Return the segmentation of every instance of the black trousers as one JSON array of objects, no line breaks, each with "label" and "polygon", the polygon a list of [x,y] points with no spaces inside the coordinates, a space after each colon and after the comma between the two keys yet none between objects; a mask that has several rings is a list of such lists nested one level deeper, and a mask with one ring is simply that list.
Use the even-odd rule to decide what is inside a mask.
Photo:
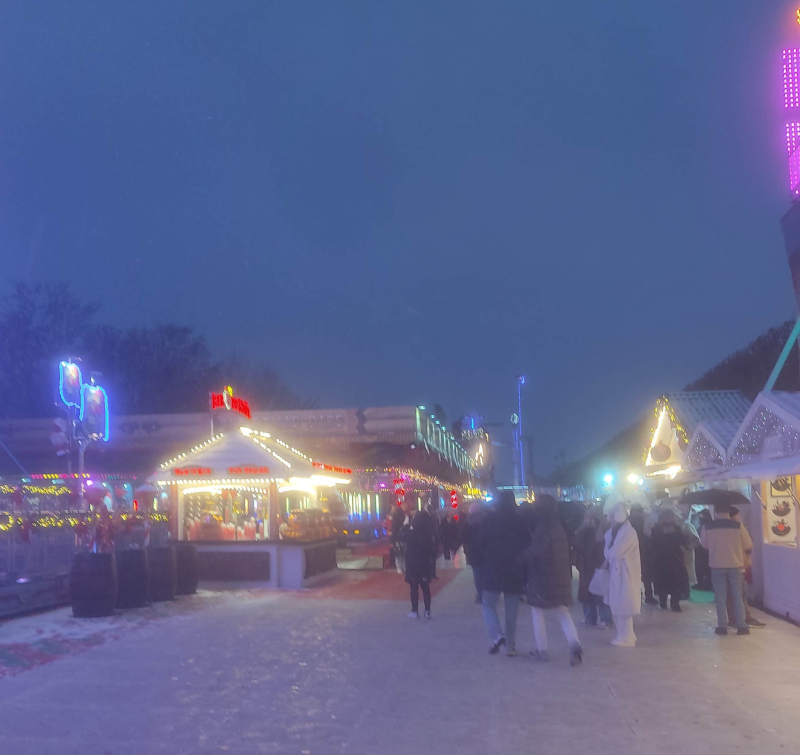
[{"label": "black trousers", "polygon": [[676,594],[659,593],[659,604],[662,609],[667,608],[668,598],[669,596],[669,604],[671,608],[679,607],[681,596]]},{"label": "black trousers", "polygon": [[410,593],[412,612],[418,613],[419,607],[419,588],[421,587],[423,596],[425,611],[431,611],[431,598],[430,583],[427,579],[423,581],[416,581],[410,582]]}]

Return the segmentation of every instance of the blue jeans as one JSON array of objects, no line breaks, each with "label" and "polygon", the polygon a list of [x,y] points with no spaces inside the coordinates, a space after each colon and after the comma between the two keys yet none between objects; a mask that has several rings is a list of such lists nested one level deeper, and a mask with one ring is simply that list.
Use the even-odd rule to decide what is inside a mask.
[{"label": "blue jeans", "polygon": [[731,591],[734,614],[733,622],[739,629],[747,626],[745,622],[745,611],[742,597],[743,593],[742,570],[738,568],[711,568],[711,579],[715,595],[715,602],[718,620],[718,627],[728,627],[727,602],[728,591]]},{"label": "blue jeans", "polygon": [[511,648],[515,646],[515,640],[518,612],[521,594],[504,594],[505,633],[501,627],[497,609],[500,593],[483,590],[482,595],[483,613],[485,622],[490,635],[490,639],[494,642],[501,637],[506,637],[507,647]]},{"label": "blue jeans", "polygon": [[476,594],[478,598],[482,601],[483,590],[482,587],[482,580],[481,567],[477,566],[472,566],[474,585],[476,590]]},{"label": "blue jeans", "polygon": [[609,625],[613,624],[613,619],[610,607],[604,601],[602,597],[593,595],[591,602],[583,603],[584,620],[587,625],[596,626],[598,622],[598,614],[599,616],[599,621]]}]

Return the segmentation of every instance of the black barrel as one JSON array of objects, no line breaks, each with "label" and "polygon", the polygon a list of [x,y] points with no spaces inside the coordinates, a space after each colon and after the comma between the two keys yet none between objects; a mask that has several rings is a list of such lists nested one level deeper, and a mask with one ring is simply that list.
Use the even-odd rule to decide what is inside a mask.
[{"label": "black barrel", "polygon": [[155,547],[149,548],[149,564],[150,568],[149,597],[152,602],[175,600],[177,580],[177,566],[175,548],[171,545]]},{"label": "black barrel", "polygon": [[199,580],[199,559],[197,547],[194,543],[179,541],[172,544],[176,551],[177,569],[177,584],[176,595],[188,595],[196,593]]},{"label": "black barrel", "polygon": [[118,577],[118,589],[117,608],[137,608],[145,606],[148,602],[150,574],[148,552],[142,549],[119,550],[116,554]]},{"label": "black barrel", "polygon": [[70,572],[70,599],[74,617],[79,618],[101,617],[112,615],[117,602],[118,580],[116,561],[114,553],[94,553],[87,551],[81,551],[75,555]]}]

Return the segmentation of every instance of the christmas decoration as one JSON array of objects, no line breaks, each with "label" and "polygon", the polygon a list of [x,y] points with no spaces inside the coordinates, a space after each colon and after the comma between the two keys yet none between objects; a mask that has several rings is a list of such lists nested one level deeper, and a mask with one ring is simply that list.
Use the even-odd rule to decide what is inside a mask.
[{"label": "christmas decoration", "polygon": [[750,424],[741,436],[735,447],[729,455],[729,465],[734,466],[746,463],[754,457],[759,455],[766,438],[778,438],[781,446],[780,451],[780,456],[790,456],[800,452],[800,433],[766,408],[761,408],[759,412],[753,417]]},{"label": "christmas decoration", "polygon": [[792,509],[791,504],[788,500],[785,500],[774,503],[772,507],[772,511],[775,516],[783,518],[789,515]]},{"label": "christmas decoration", "polygon": [[785,520],[781,519],[776,523],[772,525],[772,531],[776,536],[783,537],[788,535],[791,531],[791,526],[787,524]]}]

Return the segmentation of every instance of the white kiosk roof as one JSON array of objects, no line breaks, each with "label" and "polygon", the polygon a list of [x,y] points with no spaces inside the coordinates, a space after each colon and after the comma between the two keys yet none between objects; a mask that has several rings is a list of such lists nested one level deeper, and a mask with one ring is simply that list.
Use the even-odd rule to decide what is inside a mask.
[{"label": "white kiosk roof", "polygon": [[162,464],[147,480],[157,484],[187,484],[226,485],[231,487],[248,486],[272,482],[309,482],[314,485],[325,486],[349,483],[352,470],[315,461],[297,449],[274,437],[270,433],[241,426],[238,432],[219,434]]}]

